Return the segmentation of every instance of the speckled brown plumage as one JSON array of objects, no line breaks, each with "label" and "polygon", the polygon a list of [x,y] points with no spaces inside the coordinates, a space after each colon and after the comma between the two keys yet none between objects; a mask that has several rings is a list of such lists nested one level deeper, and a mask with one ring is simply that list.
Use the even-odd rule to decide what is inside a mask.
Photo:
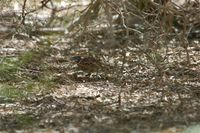
[{"label": "speckled brown plumage", "polygon": [[98,72],[98,69],[99,71],[102,67],[102,66],[101,62],[93,57],[87,57],[75,56],[70,59],[70,60],[76,64],[77,64],[78,68],[83,71],[89,73]]}]

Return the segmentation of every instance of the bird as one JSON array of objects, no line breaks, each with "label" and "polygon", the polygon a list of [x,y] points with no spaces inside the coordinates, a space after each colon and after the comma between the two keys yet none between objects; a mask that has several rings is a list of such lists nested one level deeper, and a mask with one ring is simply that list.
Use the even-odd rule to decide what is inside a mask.
[{"label": "bird", "polygon": [[101,61],[93,57],[88,56],[82,57],[84,56],[74,56],[69,59],[74,63],[77,64],[79,70],[81,70],[89,74],[97,72],[102,68],[102,63],[100,62]]}]

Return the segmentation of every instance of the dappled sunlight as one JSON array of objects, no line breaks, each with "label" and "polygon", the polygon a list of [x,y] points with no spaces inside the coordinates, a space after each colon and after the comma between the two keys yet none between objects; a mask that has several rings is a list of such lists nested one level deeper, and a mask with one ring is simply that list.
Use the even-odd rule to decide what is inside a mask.
[{"label": "dappled sunlight", "polygon": [[0,39],[1,43],[0,52],[0,132],[27,132],[78,133],[82,132],[95,133],[103,132],[126,133],[196,133],[200,132],[199,124],[200,94],[200,68],[199,17],[199,1],[189,1],[185,2],[178,0],[167,1],[153,0],[119,0],[113,1],[95,0],[89,1],[79,0],[75,1],[61,0],[52,1],[50,0],[40,0],[42,1],[28,0],[10,1],[2,0],[1,4],[0,23]]}]

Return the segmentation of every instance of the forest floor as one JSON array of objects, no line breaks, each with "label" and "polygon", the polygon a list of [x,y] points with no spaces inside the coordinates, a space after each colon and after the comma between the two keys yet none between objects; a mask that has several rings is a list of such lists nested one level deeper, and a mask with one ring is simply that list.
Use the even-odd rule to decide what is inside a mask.
[{"label": "forest floor", "polygon": [[[0,71],[0,131],[45,132],[72,132],[76,133],[81,132],[95,133],[106,132],[117,132],[122,133],[136,132],[140,133],[147,132],[157,132],[161,130],[163,133],[169,130],[180,132],[188,126],[199,122],[200,98],[200,53],[199,46],[195,47],[189,47],[191,61],[190,65],[186,65],[185,60],[186,55],[182,47],[170,47],[168,53],[169,60],[161,62],[157,65],[163,68],[160,74],[158,69],[142,55],[135,49],[126,49],[126,59],[124,65],[123,72],[121,66],[123,57],[121,53],[122,48],[110,49],[108,51],[104,50],[105,55],[99,54],[95,57],[100,59],[102,63],[112,67],[109,71],[101,71],[88,76],[85,72],[78,69],[76,64],[74,64],[70,61],[70,57],[77,55],[94,55],[95,51],[88,51],[87,47],[77,43],[68,41],[60,43],[53,43],[46,40],[39,42],[16,40],[4,40],[1,45],[0,54],[1,58]],[[92,49],[96,46],[87,46]]]}]

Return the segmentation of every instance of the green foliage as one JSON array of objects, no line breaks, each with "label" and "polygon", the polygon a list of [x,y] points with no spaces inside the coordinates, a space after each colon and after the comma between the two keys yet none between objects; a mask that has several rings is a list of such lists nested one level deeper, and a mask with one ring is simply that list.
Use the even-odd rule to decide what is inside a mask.
[{"label": "green foliage", "polygon": [[37,57],[36,53],[33,51],[29,51],[27,52],[26,52],[20,55],[19,60],[21,65],[26,64],[32,62],[33,59]]},{"label": "green foliage", "polygon": [[5,84],[0,84],[0,96],[8,98],[20,99],[24,97],[25,93],[24,95],[23,91],[18,88],[15,87],[11,85]]},{"label": "green foliage", "polygon": [[5,81],[12,79],[16,79],[16,75],[15,75],[17,71],[18,67],[18,60],[17,62],[16,58],[5,58],[0,65],[0,81],[4,81],[7,80]]},{"label": "green foliage", "polygon": [[23,76],[20,74],[19,75],[20,71],[20,67],[24,67],[23,66],[34,61],[38,61],[39,59],[39,55],[38,57],[37,53],[31,52],[26,52],[22,54],[21,54],[19,58],[13,57],[15,58],[5,58],[0,65],[0,81],[16,81],[16,79],[19,80],[19,76]]},{"label": "green foliage", "polygon": [[[2,61],[0,65],[0,82],[1,80],[0,89],[0,96],[7,98],[21,99],[22,98],[27,96],[27,94],[32,93],[37,93],[42,90],[43,91],[47,92],[54,86],[54,82],[52,82],[52,76],[51,71],[47,70],[49,68],[44,64],[46,63],[42,63],[43,59],[50,53],[50,47],[51,43],[47,41],[47,44],[42,43],[37,45],[42,45],[37,49],[35,49],[22,53],[17,57],[5,57]],[[46,72],[43,73],[44,69]]]},{"label": "green foliage", "polygon": [[25,114],[18,114],[14,116],[14,117],[16,121],[16,126],[18,127],[22,127],[23,126],[27,128],[27,126],[33,126],[34,123],[36,123],[36,118],[34,116]]},{"label": "green foliage", "polygon": [[19,57],[19,61],[21,66],[32,62],[38,62],[43,58],[41,57],[45,57],[42,55],[44,55],[43,51],[40,51],[32,50],[27,52],[26,52],[20,55]]},{"label": "green foliage", "polygon": [[157,64],[158,63],[162,63],[163,62],[163,58],[160,53],[156,52],[155,52],[151,54],[151,59]]},{"label": "green foliage", "polygon": [[51,89],[55,84],[55,83],[47,79],[44,79],[40,81],[27,81],[24,86],[23,88],[25,89],[23,90],[29,93],[36,93],[40,91],[47,92],[49,92]]}]

